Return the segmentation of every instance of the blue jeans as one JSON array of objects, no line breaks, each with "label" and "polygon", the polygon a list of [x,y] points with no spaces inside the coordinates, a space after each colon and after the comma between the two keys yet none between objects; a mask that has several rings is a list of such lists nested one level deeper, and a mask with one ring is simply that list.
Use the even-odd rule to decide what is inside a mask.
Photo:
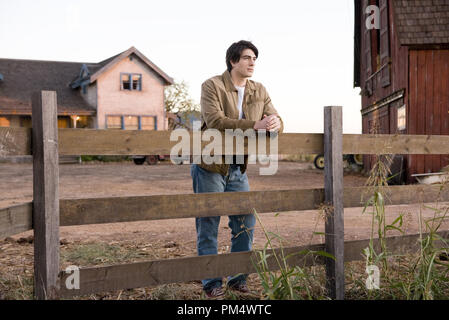
[{"label": "blue jeans", "polygon": [[[244,192],[249,191],[249,185],[246,173],[242,174],[238,165],[231,165],[227,176],[225,177],[218,173],[208,171],[200,167],[196,164],[191,164],[191,173],[194,193],[234,192]],[[229,216],[229,221],[228,225],[232,232],[231,245],[231,252],[236,252],[251,251],[252,247],[255,218],[253,214],[247,215],[237,215]],[[215,217],[206,217],[196,218],[197,244],[198,255],[214,255],[218,253],[218,248],[217,239],[220,216]],[[214,278],[202,280],[203,288],[206,292],[222,285],[222,278]],[[247,274],[241,274],[236,276],[228,278],[228,286],[232,286],[246,283]]]}]

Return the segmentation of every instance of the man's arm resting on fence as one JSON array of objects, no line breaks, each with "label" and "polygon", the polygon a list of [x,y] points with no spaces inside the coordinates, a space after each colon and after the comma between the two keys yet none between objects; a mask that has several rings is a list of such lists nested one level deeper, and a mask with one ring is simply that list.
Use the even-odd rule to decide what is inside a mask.
[{"label": "man's arm resting on fence", "polygon": [[266,89],[261,85],[264,92],[265,93],[264,108],[263,114],[267,116],[268,117],[272,115],[276,115],[278,118],[280,123],[279,124],[279,130],[273,130],[279,132],[277,133],[282,133],[284,129],[284,125],[282,119],[279,115],[277,111],[274,107],[272,103],[271,99]]}]

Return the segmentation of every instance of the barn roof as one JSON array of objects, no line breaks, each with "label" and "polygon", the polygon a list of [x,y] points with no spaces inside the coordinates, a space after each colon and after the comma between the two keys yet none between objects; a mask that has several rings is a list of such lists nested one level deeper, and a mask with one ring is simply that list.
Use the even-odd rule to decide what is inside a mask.
[{"label": "barn roof", "polygon": [[[449,0],[391,0],[393,5],[394,15],[394,25],[401,45],[406,46],[420,47],[433,46],[445,47],[449,46]],[[360,79],[362,36],[362,28],[364,24],[365,15],[361,0],[354,0],[354,8],[355,12],[354,29],[354,87],[360,87]]]},{"label": "barn roof", "polygon": [[449,44],[449,0],[423,0],[419,1],[401,0],[393,0],[397,30],[400,39],[401,45],[415,45],[438,44]]}]

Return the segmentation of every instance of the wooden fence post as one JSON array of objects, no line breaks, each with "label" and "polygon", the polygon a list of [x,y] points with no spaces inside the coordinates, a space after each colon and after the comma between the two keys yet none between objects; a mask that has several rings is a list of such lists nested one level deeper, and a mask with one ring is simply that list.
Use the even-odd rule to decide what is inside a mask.
[{"label": "wooden fence post", "polygon": [[343,158],[342,147],[343,143],[342,118],[342,107],[336,106],[331,106],[324,109],[324,146],[325,176],[325,203],[328,210],[326,210],[325,235],[325,245],[326,251],[334,256],[335,260],[326,258],[326,274],[327,282],[326,286],[331,299],[344,300],[344,220],[343,197]]},{"label": "wooden fence post", "polygon": [[53,299],[57,297],[57,284],[59,269],[59,173],[58,146],[57,100],[55,91],[42,91],[33,94],[32,99],[32,143],[33,165],[33,217],[34,239],[34,295],[36,299]]}]

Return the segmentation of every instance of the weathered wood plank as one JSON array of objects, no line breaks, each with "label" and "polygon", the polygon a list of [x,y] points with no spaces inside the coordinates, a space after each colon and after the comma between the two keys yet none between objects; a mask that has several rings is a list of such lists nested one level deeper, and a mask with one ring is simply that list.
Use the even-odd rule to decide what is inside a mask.
[{"label": "weathered wood plank", "polygon": [[33,154],[33,215],[34,237],[34,286],[35,290],[34,294],[37,299],[50,299],[55,298],[59,268],[59,176],[57,110],[56,91],[43,91],[33,94],[32,98]]},{"label": "weathered wood plank", "polygon": [[[418,105],[418,98],[419,92],[418,88],[422,86],[418,83],[418,58],[416,50],[410,50],[409,55],[409,73],[408,77],[410,90],[408,94],[409,98],[409,103],[406,103],[406,133],[410,135],[417,134],[418,110],[417,103]],[[416,179],[410,176],[412,175],[417,173],[417,163],[416,158],[418,157],[413,155],[407,157],[407,163],[408,171],[410,178],[408,179],[412,181]]]},{"label": "weathered wood plank", "polygon": [[[60,296],[66,298],[93,293],[152,286],[171,283],[192,281],[200,279],[232,275],[240,273],[250,274],[256,272],[255,264],[259,261],[257,251],[244,252],[207,256],[191,257],[106,266],[80,268],[79,289],[67,289],[66,282],[71,274],[61,270],[59,276]],[[322,257],[315,254],[297,254],[306,250],[317,251],[324,251],[324,244],[316,244],[309,246],[292,247],[283,249],[285,256],[295,253],[287,261],[290,266],[300,266],[304,267],[324,264]],[[419,234],[410,235],[387,238],[387,247],[393,254],[404,254],[417,252],[419,247]],[[363,260],[362,250],[369,245],[369,238],[364,240],[348,241],[344,243],[345,247],[344,262]],[[269,271],[280,270],[272,254],[267,260]],[[445,239],[449,238],[449,231],[438,233]],[[374,249],[379,250],[378,239],[374,239]],[[280,249],[275,249],[276,254],[280,257]]]},{"label": "weathered wood plank", "polygon": [[[418,99],[413,112],[417,112],[417,123],[416,134],[426,134],[426,128],[425,124],[426,120],[426,102],[427,98],[425,93],[427,84],[426,73],[426,54],[429,50],[418,50],[418,69],[417,73],[418,77],[418,90],[417,95]],[[425,154],[419,154],[414,157],[416,162],[416,169],[418,173],[426,173],[425,160]]]},{"label": "weathered wood plank", "polygon": [[86,199],[66,199],[60,201],[60,213],[61,225],[74,225],[148,220],[170,219],[245,214],[251,214],[255,208],[259,213],[315,209],[323,202],[323,189],[305,189],[301,190],[269,191],[246,192],[205,193],[199,194],[167,195]]},{"label": "weathered wood plank", "polygon": [[[255,208],[261,213],[272,212],[311,210],[317,209],[324,201],[324,189],[298,189],[300,190],[258,191],[242,193],[163,195],[132,197],[100,198],[84,199],[60,199],[60,225],[64,226],[139,221],[165,219],[192,218],[197,216],[243,214],[250,212]],[[386,205],[444,202],[449,202],[449,190],[443,189],[438,185],[414,185],[410,186],[391,186],[386,191]],[[23,204],[24,208],[20,206],[0,209],[0,238],[32,229],[32,213],[30,208],[31,204]],[[366,202],[372,195],[368,187],[344,188],[344,208],[363,207]]]},{"label": "weathered wood plank", "polygon": [[342,107],[332,106],[324,108],[324,155],[325,159],[324,178],[324,188],[326,212],[325,227],[325,244],[326,252],[332,255],[335,259],[326,258],[326,269],[327,281],[326,285],[329,296],[333,299],[344,300],[344,224],[343,199],[344,195],[343,182],[343,155],[342,148],[343,142],[342,111]]},{"label": "weathered wood plank", "polygon": [[32,129],[28,128],[1,127],[0,128],[0,157],[8,156],[23,155],[31,155],[31,130]]},{"label": "weathered wood plank", "polygon": [[6,237],[33,229],[32,222],[32,203],[30,202],[6,208],[0,209],[0,239]]},{"label": "weathered wood plank", "polygon": [[399,134],[385,135],[371,135],[345,134],[343,137],[343,154],[418,154],[422,155],[427,154],[448,154],[449,146],[449,136],[413,135],[403,135]]},{"label": "weathered wood plank", "polygon": [[[60,201],[60,214],[61,226],[152,220],[234,215],[250,213],[255,209],[260,213],[291,211],[313,210],[318,208],[324,203],[324,189],[299,189],[295,190],[256,191],[252,192],[170,195],[83,199],[65,199]],[[440,191],[440,186],[415,185],[417,186],[391,186],[386,191],[386,204],[390,205],[440,202],[449,201],[449,192],[448,187]],[[369,188],[361,187],[357,188],[344,188],[344,208],[355,207],[363,207],[372,195]]]},{"label": "weathered wood plank", "polygon": [[[432,78],[433,83],[432,96],[434,100],[433,102],[431,126],[429,129],[428,134],[437,135],[443,134],[442,129],[442,120],[447,113],[447,111],[442,108],[441,98],[442,94],[441,88],[442,80],[438,75],[442,73],[443,62],[441,58],[442,56],[438,51],[434,53],[434,57],[432,66],[433,71]],[[432,167],[431,172],[439,172],[442,167],[441,164],[441,155],[432,155],[431,157]],[[426,103],[430,103],[429,99]]]},{"label": "weathered wood plank", "polygon": [[[127,131],[72,129],[60,129],[60,154],[70,155],[85,154],[112,155],[151,154],[170,154],[170,149],[182,140],[170,141],[170,132],[164,131]],[[347,134],[343,137],[343,154],[447,154],[449,147],[449,136],[407,135],[373,135]],[[286,133],[279,135],[278,146],[278,154],[310,154],[323,153],[323,134],[308,134]],[[202,142],[202,148],[207,145],[211,142]],[[267,153],[270,149],[267,138]],[[190,146],[193,147],[193,140],[190,140]]]},{"label": "weathered wood plank", "polygon": [[[170,141],[170,131],[143,131],[109,130],[79,129],[59,129],[59,155],[136,155],[159,154],[170,154],[170,149],[182,140]],[[449,146],[449,136],[445,135],[438,136],[418,135],[376,135],[344,134],[343,139],[343,154],[447,154]],[[311,134],[285,133],[279,135],[278,146],[278,154],[320,154],[324,152],[323,145],[323,134]],[[0,156],[19,155],[31,155],[31,129],[23,128],[2,128],[0,130]],[[267,138],[267,152],[269,153],[269,143]],[[202,142],[203,147],[211,142]]]},{"label": "weathered wood plank", "polygon": [[[61,155],[82,155],[86,154],[99,155],[136,155],[159,154],[170,154],[172,148],[180,144],[183,139],[174,132],[168,131],[138,131],[116,130],[71,129],[59,129],[60,141],[59,151]],[[319,153],[323,151],[322,142],[322,134],[280,134],[278,142],[278,154]],[[193,134],[183,131],[187,134],[185,140],[191,148],[189,152],[193,154]],[[215,154],[229,154],[224,150],[225,140],[223,135],[222,145],[223,147],[222,153]],[[266,139],[267,153],[269,153],[270,149],[269,139]],[[210,141],[202,141],[202,148],[210,144]],[[249,138],[257,145],[255,138]],[[246,153],[248,149],[246,144],[244,149]],[[170,141],[171,134],[174,141]],[[234,143],[234,154],[235,152],[235,141]]]},{"label": "weathered wood plank", "polygon": [[[441,84],[441,90],[439,94],[440,95],[441,117],[441,135],[449,135],[449,111],[447,107],[449,104],[449,50],[441,50],[441,74],[440,78]],[[449,155],[444,155],[441,160],[442,160],[441,166],[444,167],[449,165]]]}]

